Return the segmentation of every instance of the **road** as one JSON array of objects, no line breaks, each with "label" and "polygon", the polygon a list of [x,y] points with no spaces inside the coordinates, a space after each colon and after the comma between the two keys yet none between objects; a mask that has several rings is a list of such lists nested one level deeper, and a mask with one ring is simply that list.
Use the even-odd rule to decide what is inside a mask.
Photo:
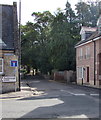
[{"label": "road", "polygon": [[63,83],[59,83],[51,80],[39,79],[27,80],[23,80],[22,83],[26,83],[30,86],[32,94],[30,96],[26,96],[21,98],[10,99],[6,99],[2,100],[2,118],[44,118],[52,118],[55,120],[55,118],[88,118],[86,119],[93,118],[99,118],[99,90],[86,87],[83,87],[75,85],[68,85]]}]

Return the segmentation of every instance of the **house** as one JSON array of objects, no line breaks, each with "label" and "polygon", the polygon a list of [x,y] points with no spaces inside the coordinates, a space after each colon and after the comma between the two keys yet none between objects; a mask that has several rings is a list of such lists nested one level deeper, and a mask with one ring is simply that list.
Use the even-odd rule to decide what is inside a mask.
[{"label": "house", "polygon": [[19,76],[18,67],[19,69],[18,65],[19,51],[18,45],[19,46],[18,34],[18,30],[17,13],[17,5],[14,1],[13,5],[0,5],[0,93],[11,92],[11,91],[15,91],[19,90]]},{"label": "house", "polygon": [[82,26],[80,33],[81,37],[81,41],[77,43],[75,47],[76,49],[76,62],[77,78],[77,83],[80,84],[88,85],[92,86],[99,87],[100,84],[101,86],[101,16],[100,16],[97,23],[97,28],[86,27]]}]

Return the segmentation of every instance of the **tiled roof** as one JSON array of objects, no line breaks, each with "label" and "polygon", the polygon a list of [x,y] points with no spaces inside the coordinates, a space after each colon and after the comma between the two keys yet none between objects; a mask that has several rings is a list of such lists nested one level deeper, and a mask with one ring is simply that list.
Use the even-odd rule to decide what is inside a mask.
[{"label": "tiled roof", "polygon": [[0,38],[0,49],[6,48],[7,46]]},{"label": "tiled roof", "polygon": [[95,27],[94,28],[90,27],[83,26],[82,29],[86,31],[87,33],[87,31],[94,32],[98,29]]},{"label": "tiled roof", "polygon": [[101,34],[98,33],[98,31],[94,32],[88,39],[84,40],[83,40],[77,43],[75,47],[76,47],[82,44],[90,41],[96,38],[101,36]]},{"label": "tiled roof", "polygon": [[13,20],[14,22],[13,17],[13,6],[5,5],[0,5],[0,7],[2,10],[2,14],[0,14],[0,18],[2,18],[2,25],[1,23],[2,27],[1,25],[2,29],[2,32],[0,36],[1,37],[0,42],[0,49],[10,49],[8,50],[14,49],[14,24]]}]

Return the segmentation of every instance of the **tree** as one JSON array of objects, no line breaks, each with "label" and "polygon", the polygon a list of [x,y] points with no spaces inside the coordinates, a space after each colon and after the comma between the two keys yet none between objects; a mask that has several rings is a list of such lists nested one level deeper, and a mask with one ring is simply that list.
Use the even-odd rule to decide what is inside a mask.
[{"label": "tree", "polygon": [[35,11],[32,15],[34,18],[34,23],[32,23],[28,22],[27,25],[23,26],[22,27],[22,64],[29,66],[34,69],[40,69],[41,72],[46,73],[49,71],[50,71],[51,67],[48,60],[47,45],[50,28],[50,25],[52,20],[52,16],[53,17],[49,11],[44,11],[46,12],[40,13],[41,12],[35,13]]},{"label": "tree", "polygon": [[66,13],[67,20],[70,24],[71,23],[75,22],[76,16],[75,17],[75,12],[72,10],[71,5],[67,0],[65,11],[66,11],[65,15]]},{"label": "tree", "polygon": [[22,64],[25,65],[29,66],[34,69],[38,69],[43,73],[51,72],[53,70],[51,69],[66,70],[75,70],[75,62],[76,64],[75,55],[75,49],[74,47],[77,42],[78,42],[79,38],[79,32],[78,25],[75,13],[74,13],[69,2],[67,2],[65,10],[63,11],[60,9],[58,9],[55,14],[56,15],[52,15],[49,11],[42,12],[44,13],[38,12],[33,12],[32,14],[34,21],[34,23],[32,23],[28,22],[25,26],[22,26]]},{"label": "tree", "polygon": [[88,26],[90,21],[89,17],[90,15],[90,6],[84,2],[80,2],[76,4],[77,15],[78,21],[80,26]]},{"label": "tree", "polygon": [[79,39],[78,33],[77,26],[75,18],[76,17],[73,10],[72,10],[70,5],[67,1],[65,12],[63,12],[59,10],[55,16],[54,20],[53,20],[51,28],[52,28],[51,32],[50,33],[51,37],[50,42],[50,56],[51,56],[50,58],[51,62],[54,67],[54,69],[63,70],[75,70],[75,49],[74,47],[77,42]]},{"label": "tree", "polygon": [[78,20],[79,26],[87,26],[92,27],[90,26],[95,27],[96,25],[99,14],[99,2],[95,3],[97,2],[86,2],[88,3],[82,2],[78,2],[76,5],[76,9],[77,13],[75,14],[77,14],[77,18]]},{"label": "tree", "polygon": [[28,66],[28,68],[37,68],[37,63],[36,59],[37,55],[37,49],[34,45],[34,42],[38,40],[38,37],[39,35],[37,31],[35,31],[34,24],[30,22],[29,21],[26,25],[21,27],[21,29],[22,35],[21,33],[22,40],[21,38],[22,41],[21,42],[22,50],[21,48],[22,53],[21,51],[22,60],[21,58],[22,62],[23,67],[24,66]]}]

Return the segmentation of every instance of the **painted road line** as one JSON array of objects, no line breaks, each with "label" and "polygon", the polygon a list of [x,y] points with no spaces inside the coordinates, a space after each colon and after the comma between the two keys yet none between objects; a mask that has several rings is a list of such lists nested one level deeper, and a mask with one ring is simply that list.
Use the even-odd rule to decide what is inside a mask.
[{"label": "painted road line", "polygon": [[77,94],[69,91],[63,90],[59,90],[65,92],[66,92],[72,95],[77,96],[85,96],[86,94],[81,93],[77,93]]},{"label": "painted road line", "polygon": [[68,94],[74,95],[75,95],[75,94],[66,90],[62,90],[62,89],[59,91],[70,93]]},{"label": "painted road line", "polygon": [[67,91],[69,94],[74,95],[76,95],[74,93]]},{"label": "painted road line", "polygon": [[36,81],[32,81],[35,83],[39,83],[41,81],[38,80]]},{"label": "painted road line", "polygon": [[75,94],[75,96],[85,96],[87,94]]},{"label": "painted road line", "polygon": [[99,96],[99,94],[89,94],[92,96]]}]

